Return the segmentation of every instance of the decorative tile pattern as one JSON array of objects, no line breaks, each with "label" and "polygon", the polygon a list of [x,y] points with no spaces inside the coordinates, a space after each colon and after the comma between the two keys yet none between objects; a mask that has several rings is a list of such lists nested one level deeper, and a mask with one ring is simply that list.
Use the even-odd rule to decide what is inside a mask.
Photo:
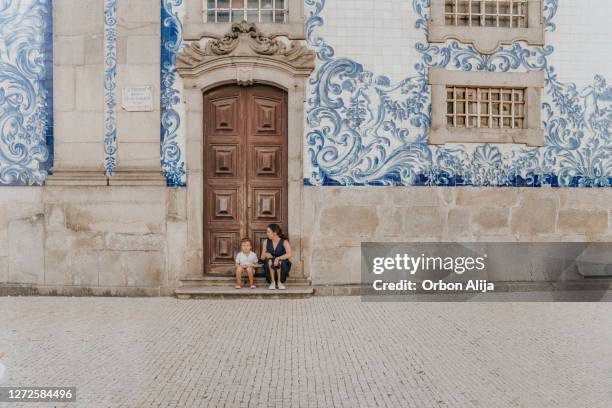
[{"label": "decorative tile pattern", "polygon": [[117,63],[117,0],[104,0],[104,54],[105,69],[104,86],[104,113],[105,135],[104,141],[105,157],[104,167],[108,175],[112,175],[116,166],[117,140],[117,131],[116,108],[117,104],[116,89]]},{"label": "decorative tile pattern", "polygon": [[167,180],[168,186],[186,187],[186,173],[184,153],[185,149],[185,128],[181,126],[184,115],[184,105],[182,101],[182,82],[176,71],[176,56],[183,46],[182,39],[182,20],[184,12],[184,0],[162,0],[161,17],[161,138],[161,162],[163,173]]},{"label": "decorative tile pattern", "polygon": [[0,185],[41,185],[48,174],[52,163],[53,128],[52,115],[53,108],[52,69],[52,33],[51,0],[5,0],[0,3]]},{"label": "decorative tile pattern", "polygon": [[[308,132],[306,140],[308,157],[305,184],[322,185],[430,185],[455,186],[463,185],[486,186],[573,186],[606,187],[612,185],[612,90],[602,75],[595,75],[593,83],[581,88],[575,84],[561,82],[554,67],[549,64],[549,57],[554,51],[553,46],[531,47],[519,42],[501,48],[493,55],[482,55],[471,46],[452,41],[438,46],[419,41],[415,46],[421,60],[414,66],[414,73],[397,83],[392,83],[388,77],[365,70],[362,64],[350,59],[336,56],[333,48],[314,31],[325,23],[321,16],[326,0],[304,0],[311,8],[307,26],[308,44],[318,52],[319,70],[311,79],[311,96],[308,102]],[[545,148],[533,148],[494,144],[429,146],[427,142],[431,119],[430,91],[426,74],[430,67],[470,71],[509,72],[524,72],[528,70],[543,70],[545,75],[545,93],[542,106],[546,139]],[[418,15],[416,28],[427,32],[429,0],[412,0],[413,11]],[[545,29],[552,32],[556,29],[553,19],[558,9],[558,0],[544,0]]]}]

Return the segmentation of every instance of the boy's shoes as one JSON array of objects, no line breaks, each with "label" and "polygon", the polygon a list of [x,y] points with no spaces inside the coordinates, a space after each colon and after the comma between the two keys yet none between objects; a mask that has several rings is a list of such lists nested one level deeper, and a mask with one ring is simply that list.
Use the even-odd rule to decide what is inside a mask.
[{"label": "boy's shoes", "polygon": [[243,287],[239,285],[237,285],[236,284],[235,289],[240,289]]},{"label": "boy's shoes", "polygon": [[271,290],[275,290],[276,288],[275,284],[273,283],[271,284],[270,285],[268,289]]},{"label": "boy's shoes", "polygon": [[252,289],[256,289],[256,285],[250,285],[251,290]]},{"label": "boy's shoes", "polygon": [[287,289],[286,288],[286,287],[283,283],[279,283],[278,289],[283,290]]}]

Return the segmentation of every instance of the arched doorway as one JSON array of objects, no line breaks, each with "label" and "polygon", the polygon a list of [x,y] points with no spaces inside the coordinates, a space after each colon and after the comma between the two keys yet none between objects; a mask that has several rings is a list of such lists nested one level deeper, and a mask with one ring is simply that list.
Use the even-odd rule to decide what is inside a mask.
[{"label": "arched doorway", "polygon": [[288,143],[287,92],[273,86],[257,84],[248,86],[226,85],[212,89],[204,94],[203,159],[204,165],[203,190],[204,212],[204,273],[232,274],[234,269],[234,258],[243,237],[250,237],[259,256],[267,225],[271,223],[279,223],[286,232],[288,228],[288,191],[287,174]]},{"label": "arched doorway", "polygon": [[[187,243],[185,262],[190,275],[198,275],[209,272],[206,268],[211,253],[209,244],[203,233],[211,229],[205,225],[205,194],[202,190],[211,161],[199,152],[206,152],[203,128],[205,113],[202,92],[210,93],[222,90],[216,86],[223,84],[237,84],[241,85],[264,84],[272,85],[285,91],[286,106],[282,116],[289,135],[282,160],[288,187],[281,199],[287,199],[281,204],[287,220],[282,224],[290,234],[292,253],[292,277],[308,276],[305,253],[310,232],[310,224],[305,224],[302,218],[303,208],[306,204],[303,176],[305,121],[304,103],[308,86],[308,79],[315,67],[315,52],[307,47],[304,41],[283,39],[283,34],[269,34],[261,32],[255,25],[244,23],[233,23],[231,29],[223,38],[211,37],[205,34],[194,40],[177,55],[177,71],[181,78],[187,111],[185,125],[187,184],[187,232],[190,238]],[[229,238],[222,241],[224,251],[232,251]],[[229,159],[232,153],[226,153]],[[226,199],[224,205],[229,203]]]}]

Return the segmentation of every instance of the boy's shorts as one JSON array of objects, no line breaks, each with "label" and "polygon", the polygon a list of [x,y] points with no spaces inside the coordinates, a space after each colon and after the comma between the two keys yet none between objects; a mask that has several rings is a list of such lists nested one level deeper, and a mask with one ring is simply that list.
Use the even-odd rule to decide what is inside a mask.
[{"label": "boy's shorts", "polygon": [[[247,265],[240,264],[239,266],[243,269],[247,270],[246,269],[248,268]],[[253,266],[249,266],[254,269],[256,268]]]}]

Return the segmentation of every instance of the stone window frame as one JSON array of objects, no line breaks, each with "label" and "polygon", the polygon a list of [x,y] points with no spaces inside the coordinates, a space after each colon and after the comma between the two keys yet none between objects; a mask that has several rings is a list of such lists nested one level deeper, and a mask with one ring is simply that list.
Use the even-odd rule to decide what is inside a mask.
[{"label": "stone window frame", "polygon": [[491,54],[504,44],[511,44],[517,41],[526,41],[529,45],[544,46],[544,34],[545,30],[542,0],[528,0],[527,21],[527,28],[468,26],[445,25],[445,0],[431,0],[428,33],[428,43],[443,43],[451,38],[464,43],[472,44],[477,51],[483,54]]},{"label": "stone window frame", "polygon": [[[454,71],[441,68],[430,68],[428,73],[431,90],[431,102],[432,106],[431,127],[429,137],[429,145],[439,145],[449,143],[503,143],[524,144],[535,147],[544,145],[544,131],[541,126],[542,100],[542,94],[544,86],[544,71],[534,70],[526,72],[490,72],[468,71]],[[526,104],[525,111],[524,128],[515,129],[447,127],[447,86],[470,87],[491,87],[524,88]]]},{"label": "stone window frame", "polygon": [[[204,1],[200,0],[187,0],[184,19],[183,30],[183,40],[190,41],[201,39],[204,33],[211,36],[222,37],[230,30],[233,22],[204,22],[204,14],[206,10]],[[273,34],[286,36],[290,40],[304,40],[306,37],[306,20],[303,0],[286,0],[288,12],[285,23],[257,23],[257,27],[263,32],[267,34]]]}]

